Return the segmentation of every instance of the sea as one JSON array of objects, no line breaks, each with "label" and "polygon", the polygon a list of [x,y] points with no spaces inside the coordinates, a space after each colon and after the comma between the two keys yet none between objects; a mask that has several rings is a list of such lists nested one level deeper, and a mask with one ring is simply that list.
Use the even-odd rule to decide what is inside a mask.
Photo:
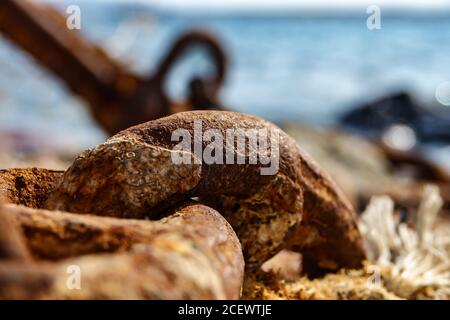
[{"label": "sea", "polygon": [[[147,5],[125,4],[110,4],[90,1],[80,3],[81,15],[81,33],[90,40],[99,45],[134,72],[144,75],[151,74],[177,36],[191,29],[204,29],[217,36],[223,45],[230,60],[226,81],[221,94],[222,101],[229,109],[261,116],[278,123],[293,121],[314,125],[335,126],[340,115],[360,104],[400,90],[409,92],[418,102],[429,108],[442,107],[435,97],[436,87],[450,80],[450,14],[446,12],[404,14],[400,13],[382,13],[380,29],[368,29],[367,24],[368,15],[365,11],[334,14],[330,12],[237,13],[211,14],[207,12],[169,12]],[[53,140],[63,145],[81,149],[94,145],[105,139],[105,135],[92,120],[82,101],[72,95],[57,78],[44,69],[31,58],[0,35],[0,131],[26,131],[41,139]],[[186,95],[187,83],[192,76],[207,73],[212,64],[201,47],[190,51],[173,69],[165,87],[173,99],[183,99]],[[450,147],[445,144],[429,149],[441,163],[450,163]],[[70,1],[57,4],[63,12]]]}]

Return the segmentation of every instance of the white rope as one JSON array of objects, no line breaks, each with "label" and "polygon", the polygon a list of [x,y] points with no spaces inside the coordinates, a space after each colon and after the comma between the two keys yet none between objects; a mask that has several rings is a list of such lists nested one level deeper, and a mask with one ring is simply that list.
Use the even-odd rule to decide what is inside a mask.
[{"label": "white rope", "polygon": [[405,298],[415,298],[424,289],[434,290],[433,298],[449,298],[450,288],[450,228],[446,227],[440,232],[434,231],[438,214],[442,208],[443,201],[436,186],[429,185],[424,188],[422,199],[418,209],[415,221],[416,226],[414,230],[404,223],[400,223],[394,212],[394,204],[391,198],[385,196],[373,197],[359,220],[359,227],[364,239],[364,243],[368,258],[374,264],[379,266],[384,270],[383,279],[385,287],[399,296]]}]

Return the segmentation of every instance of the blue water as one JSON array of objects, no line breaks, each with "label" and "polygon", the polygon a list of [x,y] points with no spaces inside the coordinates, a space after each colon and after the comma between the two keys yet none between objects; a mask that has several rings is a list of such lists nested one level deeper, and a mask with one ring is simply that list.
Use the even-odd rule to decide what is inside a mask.
[{"label": "blue water", "polygon": [[[382,16],[382,30],[368,30],[366,26],[367,15],[363,12],[349,16],[327,17],[313,16],[265,17],[233,16],[185,16],[155,13],[151,8],[116,5],[83,4],[82,9],[82,33],[105,48],[135,71],[143,74],[151,72],[174,38],[188,28],[203,27],[216,34],[223,42],[231,61],[230,69],[221,99],[232,109],[259,115],[276,121],[293,120],[323,124],[334,124],[336,116],[360,102],[400,89],[407,89],[420,101],[432,107],[436,105],[435,90],[440,83],[450,80],[450,16],[400,17]],[[0,37],[0,130],[26,129],[44,138],[49,137],[80,148],[93,145],[105,138],[90,118],[81,101],[72,97],[59,82],[4,39]],[[194,51],[174,69],[167,86],[173,98],[184,97],[187,80],[195,73],[204,73],[210,66],[202,51]]]}]

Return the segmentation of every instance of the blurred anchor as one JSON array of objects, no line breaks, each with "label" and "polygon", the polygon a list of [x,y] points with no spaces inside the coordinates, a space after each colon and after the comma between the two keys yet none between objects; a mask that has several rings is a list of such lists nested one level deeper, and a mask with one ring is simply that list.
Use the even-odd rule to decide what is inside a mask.
[{"label": "blurred anchor", "polygon": [[[25,0],[0,0],[0,31],[18,46],[30,53],[37,61],[61,79],[73,93],[80,96],[88,103],[91,113],[100,126],[110,134],[140,123],[172,114],[177,112],[198,109],[220,109],[219,92],[226,74],[227,58],[221,45],[213,36],[201,31],[190,31],[176,40],[154,74],[143,77],[129,71],[98,46],[84,39],[74,30],[69,30],[66,26],[66,17],[51,7]],[[215,70],[214,75],[193,78],[188,85],[189,95],[186,102],[173,102],[164,90],[164,83],[175,62],[191,47],[196,45],[206,48],[213,61]]]}]

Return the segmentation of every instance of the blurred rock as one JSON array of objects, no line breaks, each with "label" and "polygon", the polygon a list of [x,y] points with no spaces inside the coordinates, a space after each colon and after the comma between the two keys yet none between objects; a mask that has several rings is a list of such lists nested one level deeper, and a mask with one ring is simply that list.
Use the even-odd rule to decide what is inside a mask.
[{"label": "blurred rock", "polygon": [[[309,153],[336,181],[346,194],[358,211],[363,211],[371,197],[375,195],[388,195],[392,197],[400,209],[415,210],[419,203],[422,190],[425,184],[432,183],[439,186],[444,200],[444,210],[450,210],[450,182],[446,173],[438,166],[410,154],[388,154],[381,146],[361,137],[355,136],[340,130],[309,127],[301,124],[288,123],[282,128],[297,141],[303,149]],[[412,165],[414,170],[421,170],[428,173],[427,175],[414,174],[408,175],[402,175],[401,170],[408,163]],[[393,162],[394,157],[398,163]]]},{"label": "blurred rock", "polygon": [[400,124],[410,126],[418,137],[420,141],[427,142],[450,141],[450,111],[446,108],[436,108],[436,110],[432,110],[420,105],[406,92],[399,92],[380,98],[376,100],[359,106],[343,115],[340,119],[341,123],[357,131],[362,134],[380,138],[389,127]]},{"label": "blurred rock", "polygon": [[276,274],[279,274],[281,278],[288,280],[295,280],[301,272],[301,265],[302,263],[301,258],[301,254],[292,251],[286,250],[282,250],[277,254],[269,260],[264,263],[261,267],[263,271],[268,272],[272,272]]}]

